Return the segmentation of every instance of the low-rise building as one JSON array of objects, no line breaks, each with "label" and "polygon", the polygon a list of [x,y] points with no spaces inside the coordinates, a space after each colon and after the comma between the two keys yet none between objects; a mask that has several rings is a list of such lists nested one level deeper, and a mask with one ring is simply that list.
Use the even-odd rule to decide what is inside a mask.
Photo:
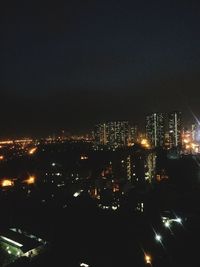
[{"label": "low-rise building", "polygon": [[29,234],[25,232],[20,229],[13,228],[0,232],[0,244],[1,248],[4,252],[5,257],[5,261],[7,264],[13,262],[17,259],[21,257],[27,257],[31,259],[39,255],[46,250],[47,246],[47,242],[35,236],[36,235]]}]

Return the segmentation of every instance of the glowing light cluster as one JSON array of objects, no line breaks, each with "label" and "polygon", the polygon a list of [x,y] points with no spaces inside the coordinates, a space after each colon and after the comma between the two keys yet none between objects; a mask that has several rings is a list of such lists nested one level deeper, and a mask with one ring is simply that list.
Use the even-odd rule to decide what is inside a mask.
[{"label": "glowing light cluster", "polygon": [[177,223],[182,224],[182,219],[180,217],[174,218],[176,219],[171,219],[164,217],[163,216],[163,221],[164,225],[166,228],[170,228],[173,222]]},{"label": "glowing light cluster", "polygon": [[31,148],[28,152],[29,155],[32,155],[36,152],[37,148],[35,147],[33,148]]},{"label": "glowing light cluster", "polygon": [[168,220],[164,222],[165,227],[169,228],[170,226],[170,221]]},{"label": "glowing light cluster", "polygon": [[72,195],[75,197],[81,196],[80,195],[83,191],[84,190],[80,190],[76,192]]},{"label": "glowing light cluster", "polygon": [[200,146],[199,141],[195,140],[194,137],[193,137],[191,132],[185,132],[182,137],[183,147],[183,149],[184,153],[189,154],[194,154],[199,153]]},{"label": "glowing light cluster", "polygon": [[89,157],[83,155],[79,158],[81,158],[81,160],[87,160],[88,158]]},{"label": "glowing light cluster", "polygon": [[161,242],[162,240],[162,236],[158,234],[156,234],[155,237],[156,241]]},{"label": "glowing light cluster", "polygon": [[14,184],[12,180],[10,179],[4,179],[1,183],[2,188],[3,187],[7,187],[15,185]]},{"label": "glowing light cluster", "polygon": [[150,148],[150,146],[147,139],[142,139],[141,141],[141,145],[146,148]]},{"label": "glowing light cluster", "polygon": [[80,263],[80,266],[85,267],[89,267],[89,265],[85,263]]},{"label": "glowing light cluster", "polygon": [[152,262],[152,258],[149,254],[145,254],[145,260],[146,264],[151,264]]},{"label": "glowing light cluster", "polygon": [[2,140],[4,141],[0,141],[0,144],[3,145],[8,145],[13,144],[13,141],[9,140]]},{"label": "glowing light cluster", "polygon": [[33,176],[29,176],[28,179],[24,180],[24,183],[27,183],[29,185],[34,184],[36,179],[36,177],[32,175]]},{"label": "glowing light cluster", "polygon": [[182,223],[182,219],[180,218],[176,218],[175,221],[181,224]]}]

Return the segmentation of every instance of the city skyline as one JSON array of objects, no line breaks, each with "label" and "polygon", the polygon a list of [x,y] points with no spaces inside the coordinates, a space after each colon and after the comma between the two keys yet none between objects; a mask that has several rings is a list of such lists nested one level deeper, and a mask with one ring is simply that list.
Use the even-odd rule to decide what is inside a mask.
[{"label": "city skyline", "polygon": [[[152,129],[151,123],[153,126],[154,122],[159,125],[155,126],[160,128],[159,124],[164,126],[162,126],[163,132],[159,134],[163,135],[162,140],[164,138],[164,134],[168,132],[170,127],[171,127],[173,131],[173,118],[172,116],[171,126],[169,125],[170,115],[177,113],[181,115],[181,123],[179,127],[180,134],[186,131],[192,131],[193,127],[199,128],[200,123],[198,119],[193,112],[191,114],[192,120],[188,121],[184,118],[183,113],[179,110],[169,110],[168,112],[164,111],[158,112],[159,111],[154,112],[150,112],[144,115],[141,121],[135,121],[124,119],[119,119],[120,115],[117,119],[108,120],[110,119],[99,120],[91,124],[87,127],[76,127],[68,128],[64,126],[63,128],[57,127],[53,127],[53,124],[50,128],[45,128],[45,131],[30,131],[24,131],[26,132],[21,131],[9,132],[6,134],[2,134],[3,130],[0,135],[0,140],[7,140],[5,139],[15,140],[35,138],[46,138],[50,137],[52,138],[67,137],[65,138],[75,137],[79,138],[88,136],[90,138],[92,137],[96,128],[102,125],[102,127],[110,127],[107,125],[114,123],[114,124],[127,123],[129,130],[129,142],[132,138],[131,135],[135,135],[136,133],[142,136],[149,136],[148,139],[152,139],[153,144],[154,142],[151,136],[155,130]],[[155,116],[161,116],[160,121],[161,119],[161,124],[152,118]],[[162,144],[165,141],[161,141]]]},{"label": "city skyline", "polygon": [[[101,125],[105,127],[110,124],[126,123],[128,124],[130,134],[129,136],[130,140],[132,139],[131,135],[135,135],[135,134],[147,137],[150,133],[148,135],[148,131],[152,129],[148,129],[148,119],[149,121],[155,116],[159,116],[163,117],[163,137],[164,139],[164,134],[169,126],[167,126],[168,121],[167,117],[171,114],[181,113],[181,125],[180,130],[182,133],[186,131],[192,131],[192,128],[195,127],[199,128],[199,122],[197,117],[193,113],[192,115],[193,119],[189,122],[186,121],[181,111],[175,110],[174,111],[164,112],[150,112],[145,115],[144,116],[141,121],[134,121],[121,119],[117,119],[107,120],[109,119],[102,120],[92,124],[92,123],[87,127],[76,127],[68,128],[64,126],[63,128],[59,127],[50,127],[45,129],[45,131],[40,130],[38,131],[25,131],[7,132],[5,135],[3,131],[0,134],[0,140],[18,140],[29,139],[34,138],[32,139],[55,138],[79,138],[77,139],[84,138],[92,138],[94,133],[95,129]],[[149,125],[154,124],[152,120]],[[151,138],[149,135],[149,141]]]}]

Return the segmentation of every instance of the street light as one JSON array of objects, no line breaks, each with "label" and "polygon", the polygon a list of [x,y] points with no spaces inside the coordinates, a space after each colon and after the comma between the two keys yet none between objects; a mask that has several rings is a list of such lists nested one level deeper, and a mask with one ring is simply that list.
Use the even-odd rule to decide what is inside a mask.
[{"label": "street light", "polygon": [[182,223],[182,219],[180,218],[176,218],[176,220],[175,221],[181,224]]},{"label": "street light", "polygon": [[89,265],[85,263],[80,263],[80,266],[83,267],[89,267]]},{"label": "street light", "polygon": [[155,237],[156,241],[161,242],[162,238],[162,236],[158,234],[156,234]]},{"label": "street light", "polygon": [[164,226],[168,228],[170,227],[170,222],[171,221],[167,220],[164,222]]},{"label": "street light", "polygon": [[152,258],[149,254],[145,254],[145,260],[146,264],[152,264]]}]

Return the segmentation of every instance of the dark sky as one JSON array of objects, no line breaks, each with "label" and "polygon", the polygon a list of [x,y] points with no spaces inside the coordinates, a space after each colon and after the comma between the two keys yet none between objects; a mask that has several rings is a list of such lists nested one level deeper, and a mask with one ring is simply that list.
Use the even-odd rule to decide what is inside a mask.
[{"label": "dark sky", "polygon": [[200,1],[137,1],[71,0],[39,1],[33,0],[18,1],[1,1],[0,8],[1,23],[0,28],[1,39],[0,46],[0,59],[1,69],[0,86],[1,110],[0,123],[1,127],[0,136],[52,133],[62,129],[74,131],[83,131],[91,128],[93,124],[101,120],[120,119],[126,119],[132,122],[143,122],[145,114],[154,111],[168,111],[180,108],[188,121],[190,107],[198,117],[200,113],[200,107],[199,103],[200,91]]}]

